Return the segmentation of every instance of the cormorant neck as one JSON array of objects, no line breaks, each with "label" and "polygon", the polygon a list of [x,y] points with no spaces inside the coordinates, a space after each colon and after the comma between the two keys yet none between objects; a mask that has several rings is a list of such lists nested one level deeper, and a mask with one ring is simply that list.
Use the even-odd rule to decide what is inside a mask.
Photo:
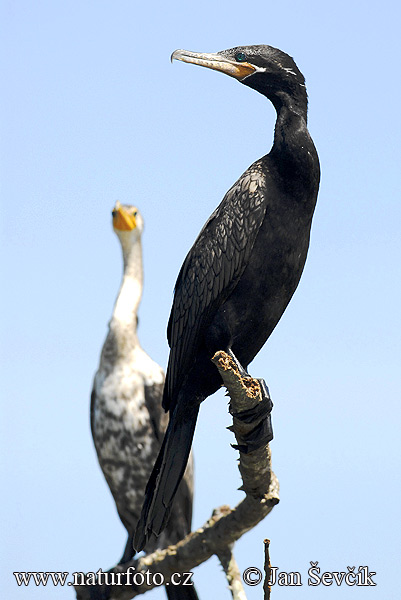
[{"label": "cormorant neck", "polygon": [[303,90],[303,94],[299,93],[297,97],[282,91],[276,93],[274,98],[269,98],[272,102],[276,109],[277,117],[275,126],[274,139],[271,155],[278,153],[284,158],[296,160],[302,160],[302,148],[306,148],[306,140],[310,138],[307,127],[307,99],[305,87]]},{"label": "cormorant neck", "polygon": [[307,123],[307,115],[308,101],[305,85],[298,84],[296,92],[290,93],[284,90],[278,90],[271,94],[266,94],[273,104],[279,118],[281,114],[288,114],[297,115],[305,121],[305,126]]},{"label": "cormorant neck", "polygon": [[[319,161],[316,150],[307,128],[307,104],[306,91],[304,91],[304,102],[294,102],[294,96],[276,94],[276,105],[277,117],[274,134],[274,143],[268,156],[276,168],[278,177],[276,181],[295,198],[306,203],[312,198],[316,198],[317,188],[319,180]],[[310,205],[310,210],[313,212],[315,202]]]},{"label": "cormorant neck", "polygon": [[139,344],[136,336],[137,320],[137,314],[142,295],[143,283],[142,250],[141,241],[139,236],[135,243],[125,237],[120,238],[122,249],[124,265],[123,277],[121,285],[116,301],[110,325],[110,331],[114,333],[118,341],[122,337],[126,337],[132,340],[132,344]]},{"label": "cormorant neck", "polygon": [[270,100],[274,106],[279,117],[284,109],[295,115],[299,115],[307,124],[307,108],[308,102],[306,88],[302,77],[302,81],[287,81],[280,78],[266,77],[264,72],[258,72],[242,80],[242,83],[260,93]]},{"label": "cormorant neck", "polygon": [[300,134],[304,136],[307,131],[307,127],[306,116],[299,112],[293,110],[285,105],[282,105],[277,111],[277,116],[274,134],[274,142],[273,149],[284,151],[292,150],[292,146],[296,143]]},{"label": "cormorant neck", "polygon": [[293,150],[298,151],[300,145],[302,146],[300,135],[309,135],[307,131],[307,106],[308,102],[306,88],[303,82],[287,81],[280,79],[266,78],[264,73],[260,72],[253,75],[243,80],[243,83],[262,94],[271,101],[276,110],[277,116],[273,146],[270,156],[279,152],[288,156]]}]

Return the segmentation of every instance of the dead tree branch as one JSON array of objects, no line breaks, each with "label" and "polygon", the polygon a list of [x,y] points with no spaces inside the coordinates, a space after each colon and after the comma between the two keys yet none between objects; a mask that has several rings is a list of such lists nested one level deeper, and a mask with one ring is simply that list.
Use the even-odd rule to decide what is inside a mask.
[{"label": "dead tree branch", "polygon": [[265,551],[265,555],[264,568],[265,572],[264,591],[264,600],[270,600],[271,592],[271,588],[270,584],[271,578],[271,566],[269,548],[270,544],[270,540],[266,539],[264,541]]},{"label": "dead tree branch", "polygon": [[242,579],[240,571],[233,554],[232,547],[227,547],[225,550],[218,553],[218,557],[226,576],[228,584],[233,600],[246,600],[245,590],[242,583]]}]

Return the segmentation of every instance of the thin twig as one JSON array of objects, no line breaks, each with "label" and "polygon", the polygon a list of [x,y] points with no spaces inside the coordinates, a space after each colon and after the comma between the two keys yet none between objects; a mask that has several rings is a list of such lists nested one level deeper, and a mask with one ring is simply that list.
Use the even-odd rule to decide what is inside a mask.
[{"label": "thin twig", "polygon": [[264,600],[270,600],[271,590],[270,582],[271,580],[271,566],[269,548],[270,544],[270,540],[266,539],[264,541],[265,560],[264,563],[265,576],[264,587]]},{"label": "thin twig", "polygon": [[246,600],[246,596],[244,588],[242,584],[242,580],[240,571],[234,556],[232,547],[227,547],[227,548],[216,553],[225,572],[228,584],[233,600]]}]

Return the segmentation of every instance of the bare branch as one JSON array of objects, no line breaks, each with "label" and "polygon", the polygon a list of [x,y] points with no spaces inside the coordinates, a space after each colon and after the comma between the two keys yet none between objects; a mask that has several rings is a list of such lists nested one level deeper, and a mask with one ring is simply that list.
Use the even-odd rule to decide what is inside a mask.
[{"label": "bare branch", "polygon": [[233,554],[232,547],[227,547],[225,551],[219,551],[218,557],[225,572],[229,587],[233,600],[246,600],[245,590],[242,584],[242,580],[240,571]]},{"label": "bare branch", "polygon": [[[234,432],[240,452],[239,468],[243,482],[242,490],[247,494],[255,498],[260,498],[269,493],[270,487],[275,477],[271,469],[271,454],[268,442],[260,446],[255,439],[256,450],[248,451],[249,439],[267,421],[266,417],[270,418],[271,405],[263,411],[264,399],[261,387],[262,380],[258,380],[248,376],[242,376],[238,366],[233,358],[223,351],[218,351],[211,360],[217,367],[230,396],[230,412],[233,416],[233,425],[229,429]],[[249,415],[246,421],[241,418],[245,414]],[[278,483],[276,479],[277,493],[278,498]]]},{"label": "bare branch", "polygon": [[270,544],[270,540],[266,539],[264,540],[265,552],[265,556],[264,567],[265,571],[264,592],[264,600],[270,600],[271,591],[271,587],[269,583],[271,580],[271,566],[269,548]]}]

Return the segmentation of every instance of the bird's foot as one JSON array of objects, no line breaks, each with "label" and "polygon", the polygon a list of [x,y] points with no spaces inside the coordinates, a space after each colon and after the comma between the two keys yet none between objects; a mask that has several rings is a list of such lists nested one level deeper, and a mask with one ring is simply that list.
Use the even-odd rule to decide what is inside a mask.
[{"label": "bird's foot", "polygon": [[264,379],[257,379],[260,386],[261,399],[255,407],[236,413],[230,412],[234,417],[243,423],[249,425],[256,422],[256,425],[249,431],[242,433],[239,440],[237,436],[238,445],[232,446],[244,453],[249,453],[267,445],[273,438],[273,431],[271,417],[271,413],[273,406],[269,391]]}]

